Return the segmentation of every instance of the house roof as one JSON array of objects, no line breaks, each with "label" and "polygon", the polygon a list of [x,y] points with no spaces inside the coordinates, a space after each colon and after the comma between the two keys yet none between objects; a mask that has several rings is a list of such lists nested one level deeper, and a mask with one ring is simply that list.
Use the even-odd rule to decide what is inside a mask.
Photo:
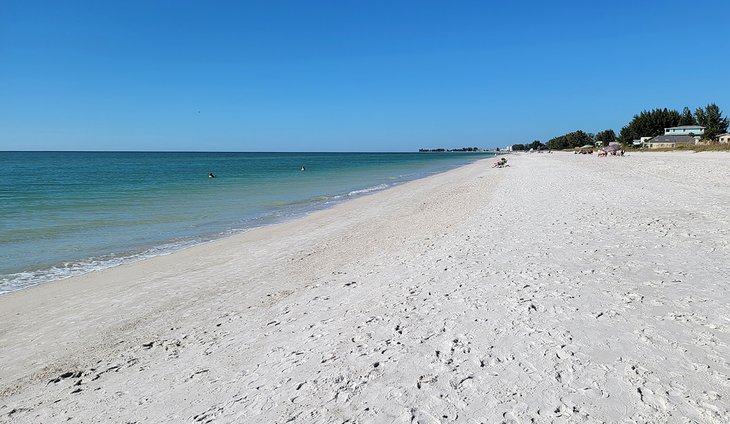
[{"label": "house roof", "polygon": [[661,135],[654,137],[647,141],[647,143],[694,143],[696,139],[692,136],[688,135]]},{"label": "house roof", "polygon": [[683,125],[685,126],[680,126],[664,128],[667,129],[694,129],[698,128],[705,129],[706,127],[698,125]]}]

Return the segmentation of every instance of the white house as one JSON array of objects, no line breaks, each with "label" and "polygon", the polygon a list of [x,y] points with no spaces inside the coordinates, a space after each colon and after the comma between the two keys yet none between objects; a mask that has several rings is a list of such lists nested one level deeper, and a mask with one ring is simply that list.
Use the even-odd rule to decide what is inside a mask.
[{"label": "white house", "polygon": [[642,137],[638,140],[634,140],[634,146],[648,147],[646,145],[646,143],[653,137]]},{"label": "white house", "polygon": [[719,134],[718,139],[719,143],[726,144],[730,143],[730,133],[725,133],[720,135]]}]

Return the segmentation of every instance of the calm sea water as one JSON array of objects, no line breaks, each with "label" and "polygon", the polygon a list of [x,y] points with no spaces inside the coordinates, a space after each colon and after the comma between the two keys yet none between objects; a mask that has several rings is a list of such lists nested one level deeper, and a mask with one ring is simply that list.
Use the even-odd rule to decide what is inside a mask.
[{"label": "calm sea water", "polygon": [[[452,168],[484,157],[490,154],[460,153],[435,154],[415,153],[190,153],[106,152],[0,152],[0,294],[33,285],[168,252],[243,230],[298,216],[353,197]],[[212,171],[218,178],[207,178]]]}]

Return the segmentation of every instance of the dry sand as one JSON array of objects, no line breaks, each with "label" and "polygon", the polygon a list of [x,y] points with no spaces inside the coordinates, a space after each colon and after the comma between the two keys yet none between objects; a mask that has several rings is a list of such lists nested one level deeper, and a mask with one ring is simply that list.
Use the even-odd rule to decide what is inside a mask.
[{"label": "dry sand", "polygon": [[730,422],[730,155],[721,153],[652,153],[605,159],[567,154],[512,155],[509,168],[494,170],[486,160],[346,203],[301,219],[260,229],[165,256],[46,285],[0,297],[0,422],[26,423],[171,422],[321,423],[632,422]]}]

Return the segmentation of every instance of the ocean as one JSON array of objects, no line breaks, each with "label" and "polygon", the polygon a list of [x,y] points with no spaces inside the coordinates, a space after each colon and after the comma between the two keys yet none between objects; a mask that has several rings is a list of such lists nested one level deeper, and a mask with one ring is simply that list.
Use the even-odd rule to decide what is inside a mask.
[{"label": "ocean", "polygon": [[348,199],[453,168],[492,155],[488,153],[235,153],[133,152],[0,152],[0,294],[39,284],[170,252],[249,229],[304,215]]}]

